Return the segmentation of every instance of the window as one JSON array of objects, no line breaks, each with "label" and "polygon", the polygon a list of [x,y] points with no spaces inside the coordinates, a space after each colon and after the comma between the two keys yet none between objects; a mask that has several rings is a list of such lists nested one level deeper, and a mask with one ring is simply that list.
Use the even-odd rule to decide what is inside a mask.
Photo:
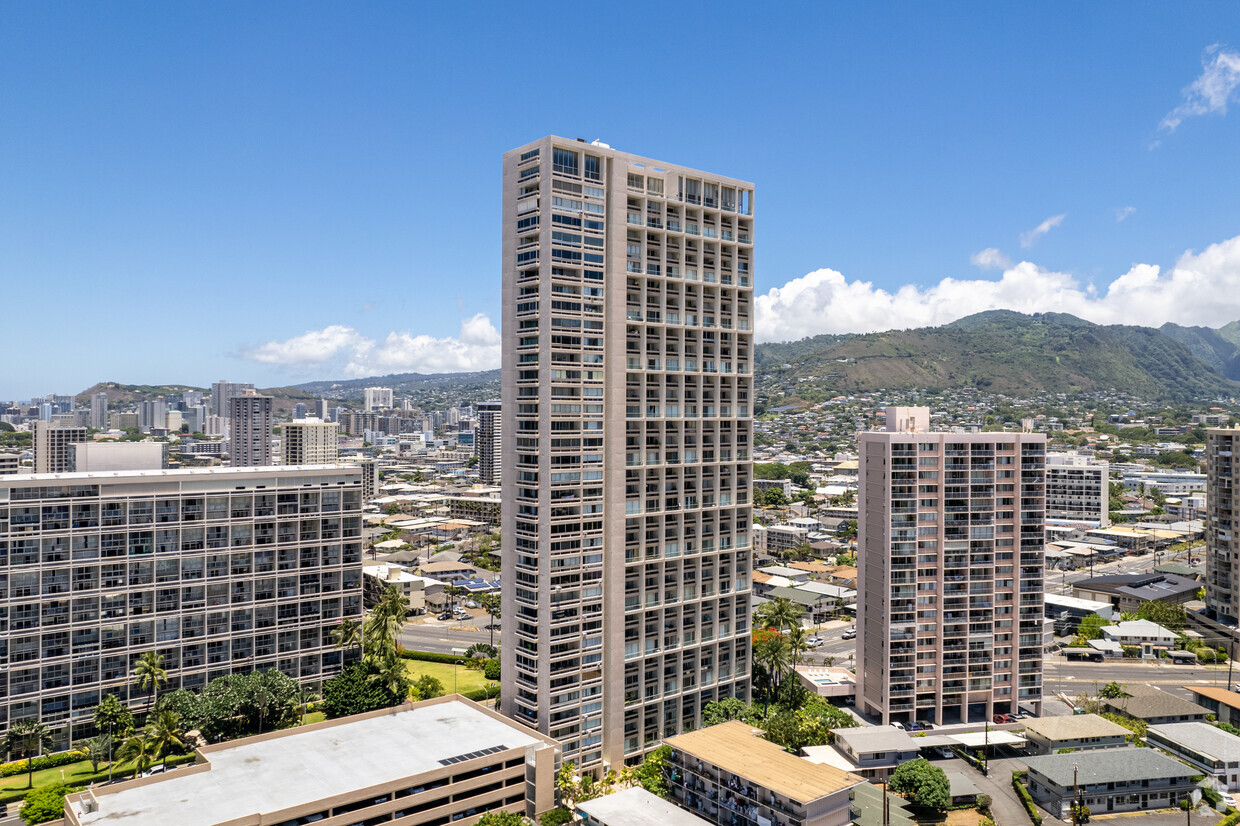
[{"label": "window", "polygon": [[553,171],[556,172],[574,176],[578,174],[578,157],[577,153],[566,149],[555,148],[553,154]]},{"label": "window", "polygon": [[589,180],[593,180],[597,181],[601,180],[601,173],[602,159],[594,156],[586,155],[584,161],[585,178]]}]

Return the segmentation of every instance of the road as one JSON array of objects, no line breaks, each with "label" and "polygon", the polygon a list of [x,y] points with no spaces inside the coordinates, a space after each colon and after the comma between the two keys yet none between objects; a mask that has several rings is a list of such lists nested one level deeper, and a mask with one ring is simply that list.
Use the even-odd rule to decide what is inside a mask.
[{"label": "road", "polygon": [[409,650],[448,654],[454,653],[453,649],[464,649],[476,643],[492,644],[492,635],[494,644],[498,646],[500,639],[499,631],[492,632],[484,628],[490,618],[484,617],[460,621],[439,621],[432,618],[425,624],[408,623],[398,636],[399,644]]},{"label": "road", "polygon": [[[1117,560],[1095,564],[1092,569],[1087,565],[1082,569],[1070,571],[1047,570],[1045,577],[1045,589],[1047,593],[1064,594],[1075,583],[1088,579],[1092,576],[1151,572],[1155,565],[1175,561],[1186,562],[1189,555],[1188,550],[1174,554],[1163,552],[1130,557],[1122,557]],[[1205,550],[1201,547],[1193,549],[1192,554],[1201,555]]]},{"label": "road", "polygon": [[[1183,699],[1195,700],[1195,696],[1182,687],[1186,685],[1208,685],[1227,688],[1228,670],[1227,666],[1180,666],[1119,660],[1109,660],[1102,663],[1066,662],[1058,654],[1044,660],[1043,684],[1046,695],[1062,692],[1072,697],[1083,691],[1094,694],[1094,682],[1102,685],[1113,680],[1122,684],[1141,684],[1157,686]],[[1240,680],[1240,668],[1233,672],[1233,680]]]}]

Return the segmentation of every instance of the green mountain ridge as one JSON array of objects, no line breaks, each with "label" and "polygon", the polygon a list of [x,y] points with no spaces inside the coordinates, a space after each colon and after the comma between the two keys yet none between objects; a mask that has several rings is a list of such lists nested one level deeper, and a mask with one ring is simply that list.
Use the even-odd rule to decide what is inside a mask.
[{"label": "green mountain ridge", "polygon": [[818,392],[865,392],[883,389],[943,388],[974,386],[1010,395],[1117,390],[1152,399],[1199,400],[1240,395],[1240,386],[1227,375],[1240,375],[1240,366],[1226,339],[1208,328],[1182,328],[1172,325],[1170,330],[1124,325],[1098,325],[1065,313],[1027,314],[998,310],[975,314],[943,326],[846,336],[822,336],[795,342],[758,345],[756,355],[760,374],[790,384],[790,391],[806,385]]}]

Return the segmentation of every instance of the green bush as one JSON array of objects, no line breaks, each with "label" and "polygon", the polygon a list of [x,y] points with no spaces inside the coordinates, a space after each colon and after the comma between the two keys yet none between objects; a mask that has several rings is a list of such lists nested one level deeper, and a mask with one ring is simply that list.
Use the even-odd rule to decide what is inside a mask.
[{"label": "green bush", "polygon": [[[80,761],[86,758],[85,753],[77,750],[33,758],[33,772],[61,766]],[[28,760],[20,760],[0,765],[0,777],[9,777],[27,773],[28,769]]]},{"label": "green bush", "polygon": [[465,658],[460,655],[444,654],[429,652],[412,651],[401,649],[398,653],[402,658],[421,661],[433,662],[451,664],[463,662]]},{"label": "green bush", "polygon": [[20,811],[20,815],[25,823],[32,825],[61,820],[64,810],[64,800],[66,795],[75,790],[65,784],[61,783],[54,783],[49,785],[36,788],[27,795]]},{"label": "green bush", "polygon": [[1013,772],[1012,783],[1013,787],[1025,808],[1031,820],[1033,826],[1041,826],[1042,822],[1042,817],[1038,812],[1032,797],[1022,781],[1022,775],[1018,772]]},{"label": "green bush", "polygon": [[500,680],[500,660],[492,658],[485,661],[483,670],[485,679],[495,681]]},{"label": "green bush", "polygon": [[1216,826],[1240,826],[1240,811],[1236,811],[1222,819]]}]

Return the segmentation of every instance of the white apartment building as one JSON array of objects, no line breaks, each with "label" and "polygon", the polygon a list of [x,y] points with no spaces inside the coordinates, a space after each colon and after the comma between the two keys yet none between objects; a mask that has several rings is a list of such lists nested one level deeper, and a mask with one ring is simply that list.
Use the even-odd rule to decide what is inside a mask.
[{"label": "white apartment building", "polygon": [[478,407],[478,421],[475,433],[475,447],[478,458],[478,467],[481,483],[488,485],[499,485],[502,478],[502,457],[500,448],[502,435],[501,412],[501,403],[497,401],[481,402]]},{"label": "white apartment building", "polygon": [[1046,461],[1047,482],[1046,487],[1046,519],[1090,523],[1097,527],[1106,527],[1110,525],[1109,508],[1109,463],[1075,453],[1049,454]]},{"label": "white apartment building", "polygon": [[170,687],[201,688],[208,680],[242,669],[273,667],[312,685],[340,670],[342,653],[333,646],[329,632],[344,618],[360,619],[362,611],[361,477],[357,467],[279,467],[18,475],[0,477],[0,614],[7,624],[0,642],[0,735],[15,721],[37,717],[55,731],[58,749],[91,733],[93,709],[105,692],[137,706],[149,698],[133,686],[133,660],[151,649],[164,655]]},{"label": "white apartment building", "polygon": [[1206,609],[1213,618],[1229,626],[1240,623],[1240,529],[1240,502],[1236,493],[1240,485],[1240,462],[1236,459],[1240,448],[1240,428],[1219,428],[1206,431],[1207,506],[1206,531]]},{"label": "white apartment building", "polygon": [[294,465],[303,464],[330,464],[336,462],[339,456],[338,424],[314,418],[304,418],[281,426],[281,441],[282,463]]},{"label": "white apartment building", "polygon": [[702,705],[724,697],[749,698],[750,527],[752,348],[753,185],[571,139],[548,137],[506,153],[503,162],[503,357],[502,384],[504,671],[503,712],[561,741],[565,758],[590,771],[637,760],[662,739],[700,726]]},{"label": "white apartment building", "polygon": [[99,430],[103,430],[107,428],[107,418],[108,398],[106,393],[96,393],[91,396],[90,401],[89,425],[91,429]]},{"label": "white apartment building", "polygon": [[272,436],[274,421],[274,397],[260,395],[251,388],[230,400],[230,459],[233,467],[268,466],[273,464]]},{"label": "white apartment building", "polygon": [[255,390],[255,386],[251,383],[230,382],[223,380],[212,384],[211,399],[211,414],[226,418],[231,415],[230,400],[248,390]]},{"label": "white apartment building", "polygon": [[887,722],[926,719],[937,724],[989,720],[995,713],[1014,713],[1020,705],[1041,710],[1046,435],[1023,433],[928,433],[929,411],[925,408],[890,408],[887,419],[903,429],[859,434],[860,458],[858,704]]},{"label": "white apartment building", "polygon": [[389,409],[393,407],[393,390],[390,388],[378,387],[369,387],[364,389],[364,412],[370,412]]}]

